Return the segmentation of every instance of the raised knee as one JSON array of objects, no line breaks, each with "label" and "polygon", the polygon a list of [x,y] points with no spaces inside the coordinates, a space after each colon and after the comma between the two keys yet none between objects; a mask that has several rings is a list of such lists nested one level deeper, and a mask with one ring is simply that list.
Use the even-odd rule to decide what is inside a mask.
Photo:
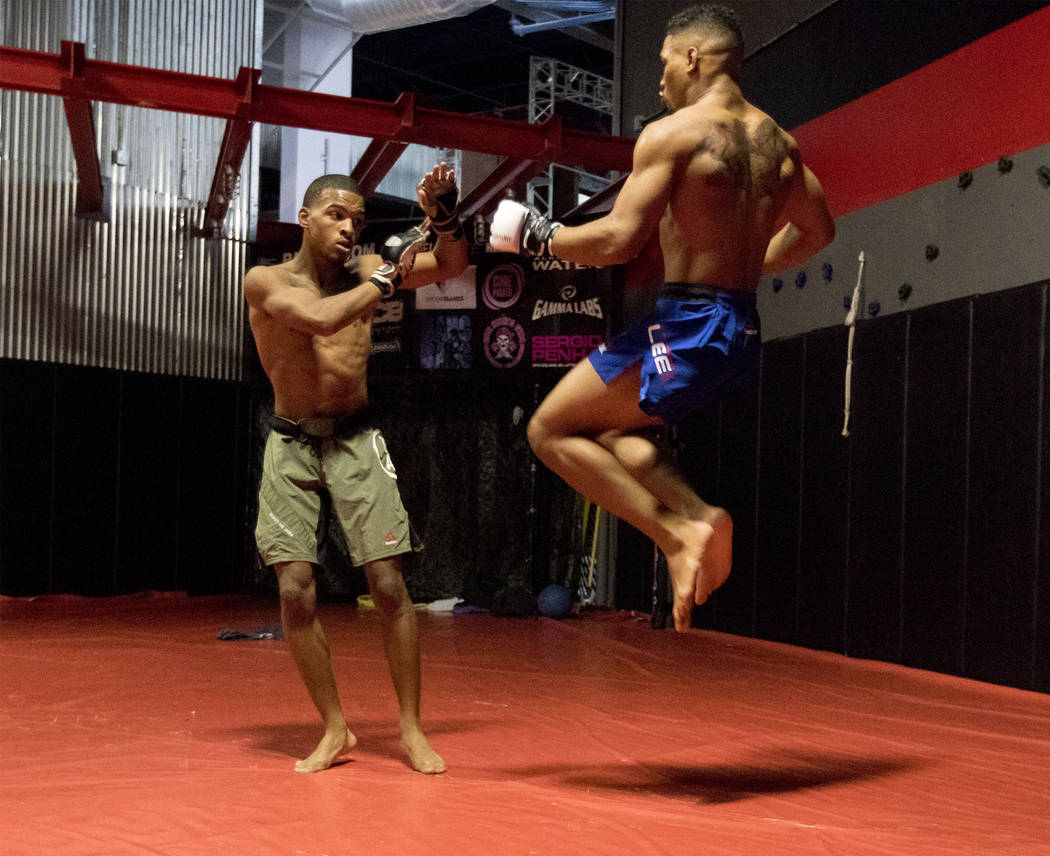
[{"label": "raised knee", "polygon": [[596,441],[613,454],[622,465],[631,472],[648,471],[656,467],[661,461],[661,451],[654,441],[641,432],[623,432],[619,430],[610,430],[597,436]]},{"label": "raised knee", "polygon": [[530,420],[527,427],[527,439],[531,448],[536,455],[542,460],[547,457],[549,450],[548,446],[552,435],[543,419],[535,414]]}]

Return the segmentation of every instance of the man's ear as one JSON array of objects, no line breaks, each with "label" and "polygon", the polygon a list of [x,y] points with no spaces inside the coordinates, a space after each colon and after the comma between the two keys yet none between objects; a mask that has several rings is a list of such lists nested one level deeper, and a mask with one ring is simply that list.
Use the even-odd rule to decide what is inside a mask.
[{"label": "man's ear", "polygon": [[309,210],[305,207],[299,208],[298,217],[298,221],[299,225],[305,229],[307,227],[309,219]]},{"label": "man's ear", "polygon": [[689,47],[686,51],[686,55],[687,71],[693,71],[699,67],[700,59],[700,51],[695,47]]}]

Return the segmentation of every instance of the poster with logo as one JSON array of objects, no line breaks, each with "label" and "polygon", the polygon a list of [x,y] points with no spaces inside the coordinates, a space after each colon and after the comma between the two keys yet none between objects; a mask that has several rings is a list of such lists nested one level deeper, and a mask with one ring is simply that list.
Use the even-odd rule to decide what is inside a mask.
[{"label": "poster with logo", "polygon": [[608,333],[611,274],[608,269],[591,268],[554,259],[527,259],[507,254],[487,254],[478,258],[476,277],[479,298],[475,336],[479,351],[476,360],[478,366],[502,371],[513,370],[570,367],[584,358],[606,339]]},{"label": "poster with logo", "polygon": [[447,280],[427,285],[414,291],[416,311],[445,310],[474,310],[477,305],[476,280],[476,265],[468,265],[464,272],[458,276]]},{"label": "poster with logo", "polygon": [[470,369],[473,364],[472,331],[471,318],[469,314],[442,314],[428,313],[421,316],[419,325],[420,365],[425,370],[455,370]]}]

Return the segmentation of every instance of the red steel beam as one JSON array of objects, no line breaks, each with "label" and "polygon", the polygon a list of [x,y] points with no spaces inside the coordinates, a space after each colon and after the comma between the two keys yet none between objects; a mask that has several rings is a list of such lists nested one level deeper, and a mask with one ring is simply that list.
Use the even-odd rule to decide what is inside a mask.
[{"label": "red steel beam", "polygon": [[[62,98],[79,180],[76,199],[75,212],[78,216],[95,218],[104,216],[104,194],[91,101],[81,97],[70,96]],[[79,43],[62,42],[61,63],[71,79],[82,77],[85,61],[84,46]]]},{"label": "red steel beam", "polygon": [[[253,123],[242,119],[229,119],[227,122],[205,211],[203,227],[199,234],[209,237],[219,237],[230,204],[237,190],[241,166],[251,136]],[[258,70],[241,67],[235,82],[243,103],[250,103],[260,75]]]},{"label": "red steel beam", "polygon": [[200,115],[264,123],[494,154],[512,158],[578,166],[596,172],[630,169],[633,139],[563,128],[557,123],[538,125],[489,117],[464,115],[398,103],[389,103],[262,85],[254,87],[251,101],[244,101],[234,80],[84,59],[77,76],[63,63],[61,55],[0,46],[0,88],[21,90]]},{"label": "red steel beam", "polygon": [[76,165],[78,181],[75,208],[76,216],[93,218],[104,216],[104,196],[100,165],[97,154],[97,147],[91,102],[80,98],[64,98],[64,106]]},{"label": "red steel beam", "polygon": [[351,173],[351,177],[355,179],[362,193],[366,197],[371,194],[400,157],[408,144],[386,140],[374,139],[368,146]]},{"label": "red steel beam", "polygon": [[584,202],[565,214],[563,218],[568,219],[596,214],[606,213],[610,211],[626,180],[626,175],[601,190]]},{"label": "red steel beam", "polygon": [[232,201],[237,191],[241,166],[252,132],[252,123],[242,120],[232,119],[227,122],[205,210],[203,227],[198,234],[207,237],[218,237]]},{"label": "red steel beam", "polygon": [[468,219],[478,213],[485,214],[491,212],[505,195],[504,191],[508,188],[527,182],[545,168],[546,164],[535,160],[515,159],[507,159],[502,162],[483,180],[460,201],[460,215]]}]

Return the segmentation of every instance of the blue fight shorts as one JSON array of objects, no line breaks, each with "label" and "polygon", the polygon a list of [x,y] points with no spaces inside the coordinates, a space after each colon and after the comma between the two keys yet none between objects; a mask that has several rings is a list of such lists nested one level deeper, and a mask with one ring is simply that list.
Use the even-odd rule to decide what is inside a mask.
[{"label": "blue fight shorts", "polygon": [[631,367],[640,363],[641,383],[639,406],[643,412],[661,419],[667,424],[676,424],[691,412],[714,399],[726,397],[746,381],[757,362],[761,345],[760,324],[754,294],[685,283],[668,283],[663,286],[653,312],[592,353],[589,360],[603,381],[608,383]]}]

